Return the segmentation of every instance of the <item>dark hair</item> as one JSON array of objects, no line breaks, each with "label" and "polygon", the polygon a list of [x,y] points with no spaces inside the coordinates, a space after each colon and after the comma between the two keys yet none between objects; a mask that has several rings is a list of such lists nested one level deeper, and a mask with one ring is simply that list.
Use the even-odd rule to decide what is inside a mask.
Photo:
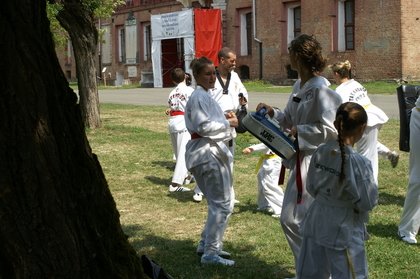
[{"label": "dark hair", "polygon": [[345,159],[345,151],[344,147],[343,136],[350,135],[358,128],[362,125],[366,124],[368,119],[367,114],[364,108],[360,105],[356,103],[352,102],[347,102],[340,105],[337,111],[335,120],[334,124],[338,132],[338,141],[340,148],[342,161],[341,166],[340,178],[340,182],[344,181],[345,175],[344,171]]},{"label": "dark hair", "polygon": [[306,34],[302,34],[293,40],[290,45],[289,50],[296,54],[300,62],[308,68],[312,70],[312,72],[322,72],[326,65],[327,61],[322,55],[322,48],[319,42],[312,36]]},{"label": "dark hair", "polygon": [[222,58],[228,58],[230,53],[231,53],[235,54],[235,52],[231,49],[228,47],[223,47],[218,53],[218,59],[220,62]]},{"label": "dark hair", "polygon": [[334,73],[338,73],[338,75],[342,78],[352,78],[351,69],[351,63],[347,60],[343,62],[338,62],[331,65],[329,67]]},{"label": "dark hair", "polygon": [[214,63],[208,58],[203,56],[203,57],[193,59],[191,62],[190,67],[192,69],[194,78],[196,79],[203,69],[205,67],[208,65],[213,65]]},{"label": "dark hair", "polygon": [[185,81],[187,86],[190,86],[192,83],[192,77],[190,73],[185,73]]},{"label": "dark hair", "polygon": [[171,77],[172,81],[173,81],[178,84],[179,83],[183,82],[185,79],[185,73],[183,69],[179,68],[174,68],[171,72]]}]

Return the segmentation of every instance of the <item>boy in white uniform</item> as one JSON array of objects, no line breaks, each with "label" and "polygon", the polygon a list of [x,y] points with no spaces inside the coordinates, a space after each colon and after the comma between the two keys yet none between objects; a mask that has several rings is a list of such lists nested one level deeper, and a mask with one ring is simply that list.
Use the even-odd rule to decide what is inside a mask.
[{"label": "boy in white uniform", "polygon": [[338,140],[332,140],[319,146],[312,157],[308,172],[307,183],[307,189],[314,200],[305,217],[302,227],[303,241],[298,263],[297,274],[299,279],[316,279],[339,278],[343,279],[368,278],[368,269],[364,242],[366,238],[366,231],[365,224],[368,220],[368,213],[377,204],[378,190],[374,179],[370,161],[366,158],[353,150],[353,145],[361,138],[366,127],[368,117],[363,107],[356,103],[348,102],[341,105],[338,110],[335,125],[338,131]]},{"label": "boy in white uniform", "polygon": [[420,140],[420,96],[416,101],[416,107],[413,108],[410,119],[410,138],[409,177],[409,181],[403,210],[398,230],[398,234],[402,240],[410,244],[418,243],[416,237],[418,233],[420,225]]},{"label": "boy in white uniform", "polygon": [[[241,81],[238,75],[234,70],[236,66],[236,54],[230,48],[224,47],[219,51],[218,55],[219,65],[216,70],[217,79],[214,88],[209,91],[214,100],[218,103],[225,114],[231,112],[236,112],[242,105],[246,105],[248,100],[248,93]],[[236,128],[231,128],[231,137],[225,140],[229,148],[234,157],[235,145],[235,139],[237,135],[235,129]],[[198,187],[195,188],[195,194],[193,197],[194,201],[199,202],[202,200],[202,193]],[[231,166],[232,174],[233,172],[233,160]],[[242,97],[238,96],[242,92]]]},{"label": "boy in white uniform", "polygon": [[233,159],[231,152],[224,142],[231,136],[231,127],[236,127],[239,123],[234,113],[225,115],[219,106],[209,94],[209,90],[214,86],[215,78],[215,70],[214,65],[206,56],[192,61],[191,66],[197,85],[187,104],[185,118],[186,126],[191,135],[191,139],[186,146],[186,156],[187,168],[191,171],[206,197],[208,205],[208,214],[206,223],[201,235],[201,239],[197,248],[197,253],[201,255],[201,264],[217,264],[231,266],[236,263],[232,260],[225,259],[220,256],[229,256],[230,254],[222,250],[222,242],[227,223],[233,209],[233,202],[232,175],[230,165]]},{"label": "boy in white uniform", "polygon": [[185,162],[185,147],[187,143],[191,138],[190,134],[187,130],[185,125],[184,114],[186,104],[190,96],[194,89],[186,84],[185,79],[185,72],[180,68],[175,68],[171,73],[171,77],[176,86],[169,94],[168,102],[169,108],[166,113],[170,116],[168,123],[168,129],[171,137],[171,141],[174,154],[175,154],[176,162],[174,173],[172,179],[171,185],[169,185],[169,192],[183,192],[190,191],[190,189],[183,186],[186,178],[188,178],[188,171]]},{"label": "boy in white uniform", "polygon": [[378,182],[378,154],[384,155],[390,160],[393,167],[395,167],[398,162],[398,155],[396,152],[392,152],[382,144],[378,146],[378,136],[380,128],[388,121],[387,115],[378,107],[372,104],[365,88],[358,82],[351,78],[351,65],[349,61],[334,63],[330,67],[334,73],[334,78],[339,85],[336,89],[336,92],[340,94],[343,102],[355,102],[364,107],[368,115],[368,125],[362,138],[356,145],[356,150],[361,154],[371,160],[374,173],[375,181]]},{"label": "boy in white uniform", "polygon": [[264,211],[272,214],[272,217],[279,218],[281,213],[284,194],[282,188],[278,185],[280,173],[281,172],[282,160],[279,156],[275,154],[263,143],[259,143],[243,149],[243,154],[249,154],[253,152],[263,152],[257,165],[256,171],[257,171],[258,188],[257,201],[258,211]]}]

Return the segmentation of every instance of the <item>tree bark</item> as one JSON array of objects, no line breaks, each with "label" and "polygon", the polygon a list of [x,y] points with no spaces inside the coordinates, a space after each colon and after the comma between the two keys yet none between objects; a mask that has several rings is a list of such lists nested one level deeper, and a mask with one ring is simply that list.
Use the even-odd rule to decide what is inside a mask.
[{"label": "tree bark", "polygon": [[99,162],[89,146],[76,95],[70,88],[61,70],[55,53],[46,13],[45,0],[23,0],[19,1],[4,1],[0,10],[0,52],[0,67],[2,79],[0,86],[0,270],[0,278],[144,278],[139,258],[122,230],[118,213]]},{"label": "tree bark", "polygon": [[101,76],[97,72],[95,65],[95,58],[97,53],[98,35],[97,29],[95,23],[93,12],[83,5],[80,0],[63,0],[64,8],[58,13],[57,18],[64,29],[69,33],[72,43],[76,65],[76,73],[78,81],[78,85],[81,111],[85,126],[93,129],[101,126],[99,104],[99,99],[97,85],[97,76]]}]

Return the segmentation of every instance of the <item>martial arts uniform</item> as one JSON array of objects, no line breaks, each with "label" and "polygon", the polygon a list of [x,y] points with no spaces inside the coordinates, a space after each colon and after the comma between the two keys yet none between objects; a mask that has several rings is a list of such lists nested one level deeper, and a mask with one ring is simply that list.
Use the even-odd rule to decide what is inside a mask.
[{"label": "martial arts uniform", "polygon": [[359,104],[364,107],[368,115],[368,124],[362,137],[355,145],[357,151],[371,161],[376,183],[378,183],[378,149],[377,145],[378,141],[378,133],[383,124],[388,121],[387,115],[379,108],[371,103],[369,96],[368,98],[367,90],[358,82],[353,79],[351,79],[341,84],[336,88],[336,92],[340,94],[343,102],[354,102]]},{"label": "martial arts uniform", "polygon": [[300,224],[306,212],[312,201],[312,197],[307,192],[305,188],[307,172],[311,156],[317,147],[328,140],[336,138],[336,130],[333,124],[337,109],[342,102],[340,96],[334,91],[328,88],[329,83],[324,77],[318,76],[310,79],[300,89],[300,80],[297,80],[293,87],[293,91],[283,113],[278,109],[274,109],[274,117],[284,129],[290,129],[294,126],[296,127],[299,147],[299,151],[290,161],[283,160],[283,164],[287,164],[290,169],[289,178],[286,188],[280,220],[283,230],[294,255],[296,265],[302,239],[299,230]]},{"label": "martial arts uniform", "polygon": [[420,137],[420,96],[416,102],[416,107],[413,108],[410,119],[410,137],[409,172],[409,181],[402,215],[399,226],[399,234],[401,237],[405,236],[411,239],[411,243],[416,243],[416,237],[418,233],[420,224],[420,145],[419,141]]},{"label": "martial arts uniform", "polygon": [[[248,93],[246,89],[240,79],[237,73],[231,70],[230,75],[230,80],[226,91],[223,86],[217,78],[214,89],[210,89],[210,94],[214,100],[218,103],[224,113],[232,112],[230,111],[236,112],[241,106],[239,102],[239,94],[242,93],[244,97],[248,100]],[[235,146],[235,139],[237,135],[235,128],[231,127],[231,137],[226,139],[226,143],[228,146],[233,156],[234,156]],[[194,191],[197,194],[201,194],[200,188],[196,187]],[[231,170],[233,174],[233,160],[231,164]]]},{"label": "martial arts uniform", "polygon": [[255,151],[265,152],[265,154],[261,155],[256,168],[257,174],[258,191],[257,198],[257,203],[258,209],[263,211],[267,209],[271,208],[274,215],[280,216],[282,209],[284,194],[282,188],[278,185],[281,168],[282,164],[282,160],[279,156],[274,154],[265,144],[261,143],[247,147]]},{"label": "martial arts uniform", "polygon": [[168,121],[168,129],[170,134],[173,151],[176,159],[176,163],[172,179],[172,183],[175,183],[181,185],[184,183],[184,179],[188,176],[188,171],[185,162],[185,147],[190,138],[190,134],[186,129],[184,117],[185,107],[188,100],[191,94],[194,90],[192,87],[187,86],[185,82],[181,82],[169,93],[168,103],[170,110],[169,115],[170,117]]},{"label": "martial arts uniform", "polygon": [[187,104],[185,118],[186,126],[192,137],[186,147],[186,161],[188,170],[193,174],[197,182],[207,199],[208,207],[208,217],[203,231],[201,235],[200,245],[204,244],[204,255],[217,255],[222,248],[222,241],[229,217],[232,213],[233,207],[232,175],[230,165],[233,159],[232,155],[225,143],[226,139],[231,138],[231,132],[230,125],[219,105],[213,100],[208,91],[199,86],[195,89]]},{"label": "martial arts uniform", "polygon": [[368,220],[368,213],[377,204],[378,192],[374,179],[370,161],[366,158],[353,150],[351,146],[344,146],[345,154],[344,172],[345,177],[342,183],[339,182],[342,160],[339,144],[335,139],[319,146],[312,157],[307,178],[307,190],[314,200],[302,224],[302,233],[303,239],[297,267],[297,277],[301,279],[316,279],[339,278],[368,278],[368,270],[364,243],[366,236],[365,224]]}]

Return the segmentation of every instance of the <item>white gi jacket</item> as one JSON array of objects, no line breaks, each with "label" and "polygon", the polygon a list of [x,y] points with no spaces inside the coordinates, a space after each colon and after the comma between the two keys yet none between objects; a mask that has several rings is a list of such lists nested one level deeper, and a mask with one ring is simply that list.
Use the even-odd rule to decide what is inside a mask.
[{"label": "white gi jacket", "polygon": [[[221,108],[224,113],[232,111],[235,112],[240,108],[239,98],[238,96],[241,92],[248,101],[248,93],[246,89],[242,83],[237,73],[231,70],[231,76],[228,88],[228,94],[223,94],[223,88],[218,79],[216,79],[215,87],[212,89],[210,89],[210,94],[215,101],[219,104]],[[231,128],[232,138],[236,138],[236,133],[235,128]]]},{"label": "white gi jacket", "polygon": [[387,122],[389,118],[387,116],[380,108],[372,104],[369,97],[366,89],[358,82],[353,79],[351,79],[341,84],[336,88],[336,92],[341,96],[343,102],[354,102],[359,104],[364,107],[368,115],[368,122],[367,124],[370,128],[379,124],[383,124]]},{"label": "white gi jacket", "polygon": [[[185,82],[180,82],[170,93],[168,99],[168,105],[171,111],[170,114],[174,112],[179,112],[184,113],[186,104],[190,96],[194,90],[191,86],[187,86]],[[176,133],[181,132],[186,130],[185,122],[184,119],[184,115],[180,114],[178,115],[174,115],[169,117],[168,124],[168,129],[170,133]]]},{"label": "white gi jacket", "polygon": [[339,145],[337,141],[332,140],[320,146],[312,156],[307,178],[307,190],[315,199],[311,206],[308,210],[302,226],[302,233],[304,237],[309,237],[314,240],[317,244],[333,249],[341,250],[349,247],[354,232],[364,230],[364,225],[368,220],[368,211],[372,210],[377,203],[378,195],[378,189],[374,179],[370,161],[356,152],[349,146],[345,146],[345,162],[344,167],[345,177],[342,184],[338,183],[341,170],[341,154]]},{"label": "white gi jacket", "polygon": [[191,134],[195,133],[208,140],[192,140],[188,142],[186,156],[187,168],[190,169],[198,165],[209,161],[211,154],[208,150],[215,142],[229,158],[224,158],[231,161],[232,154],[223,142],[231,137],[231,131],[229,122],[225,117],[223,112],[220,107],[205,89],[198,85],[196,89],[192,94],[187,104],[185,119],[187,129]]}]

